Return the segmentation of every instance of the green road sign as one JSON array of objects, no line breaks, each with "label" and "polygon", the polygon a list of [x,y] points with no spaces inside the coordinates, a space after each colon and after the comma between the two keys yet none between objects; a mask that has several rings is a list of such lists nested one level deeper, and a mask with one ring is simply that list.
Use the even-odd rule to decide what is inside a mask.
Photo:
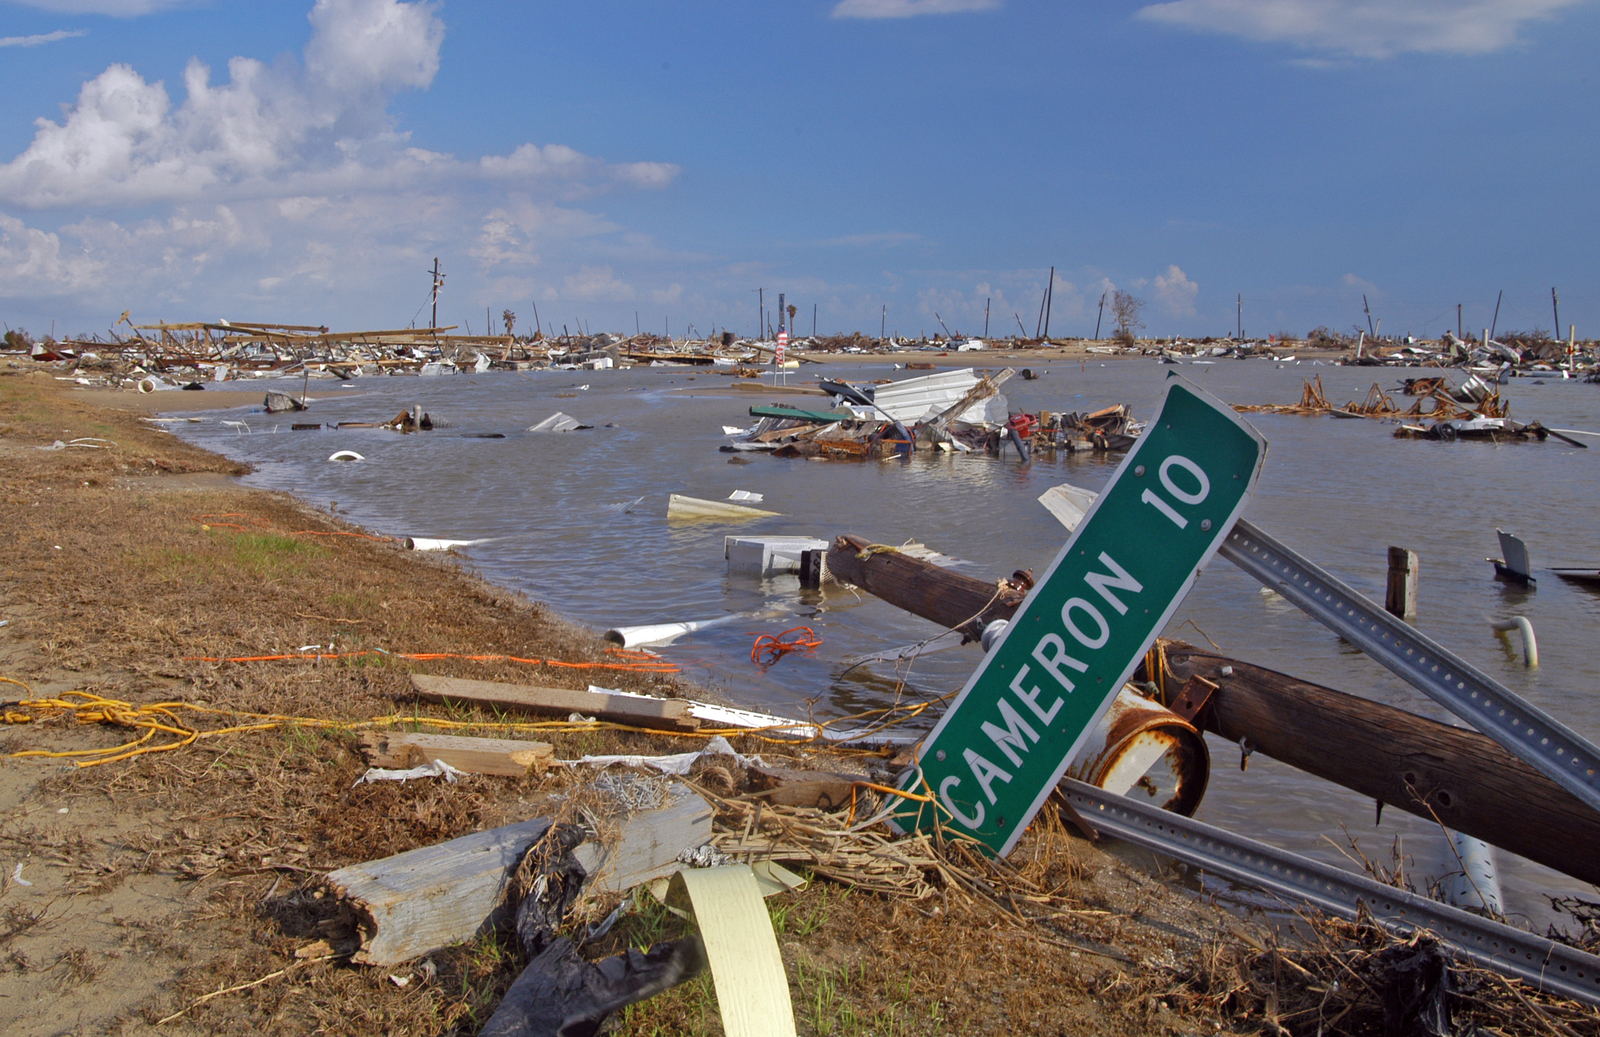
[{"label": "green road sign", "polygon": [[1159,411],[941,721],[919,749],[917,763],[901,785],[932,796],[932,802],[907,801],[897,820],[903,828],[943,827],[968,834],[999,855],[1007,855],[1033,817],[1241,513],[1255,485],[1266,453],[1266,442],[1230,408],[1183,379],[1172,375]]}]

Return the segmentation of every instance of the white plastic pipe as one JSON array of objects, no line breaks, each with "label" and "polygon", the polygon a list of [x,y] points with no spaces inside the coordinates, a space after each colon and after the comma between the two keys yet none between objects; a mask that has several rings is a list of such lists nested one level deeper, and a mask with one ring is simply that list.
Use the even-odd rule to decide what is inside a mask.
[{"label": "white plastic pipe", "polygon": [[735,615],[706,620],[622,627],[609,629],[603,635],[604,639],[625,648],[651,645],[664,646],[690,633],[710,627],[724,624],[742,617]]},{"label": "white plastic pipe", "polygon": [[1538,646],[1534,631],[1530,622],[1527,618],[1519,616],[1508,620],[1492,622],[1493,629],[1500,632],[1519,630],[1522,637],[1525,667],[1536,668],[1539,664]]}]

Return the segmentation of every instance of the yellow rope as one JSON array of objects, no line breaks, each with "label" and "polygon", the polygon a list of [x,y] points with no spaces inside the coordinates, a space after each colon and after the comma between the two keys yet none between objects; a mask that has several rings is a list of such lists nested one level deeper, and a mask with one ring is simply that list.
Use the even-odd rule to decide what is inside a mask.
[{"label": "yellow rope", "polygon": [[[55,698],[31,699],[9,704],[20,709],[7,709],[2,716],[6,724],[32,723],[40,719],[39,713],[71,713],[78,724],[107,724],[144,731],[139,737],[114,747],[79,750],[21,750],[10,756],[73,760],[76,767],[87,767],[126,760],[143,754],[173,750],[219,736],[297,727],[346,732],[408,724],[451,730],[483,729],[511,733],[565,733],[612,730],[685,738],[751,736],[773,744],[795,744],[799,739],[776,737],[774,733],[803,727],[815,729],[818,734],[829,727],[868,717],[890,717],[871,729],[875,732],[900,724],[924,712],[938,700],[905,708],[895,717],[892,710],[877,710],[826,721],[800,722],[756,728],[701,728],[694,732],[666,731],[607,721],[462,721],[399,713],[352,721],[228,710],[179,701],[137,705],[80,691],[68,691]],[[179,717],[182,712],[250,721],[204,731]],[[151,744],[161,733],[173,736],[171,740]]]}]

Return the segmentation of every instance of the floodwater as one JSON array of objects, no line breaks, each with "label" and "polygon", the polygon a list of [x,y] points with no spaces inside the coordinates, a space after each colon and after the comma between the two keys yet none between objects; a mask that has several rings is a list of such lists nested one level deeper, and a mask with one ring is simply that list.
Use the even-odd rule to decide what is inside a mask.
[{"label": "floodwater", "polygon": [[[433,377],[373,377],[318,389],[349,394],[315,401],[301,420],[380,422],[416,403],[449,427],[408,436],[377,429],[290,432],[293,417],[259,410],[266,382],[232,384],[254,410],[212,412],[178,430],[190,440],[258,466],[246,484],[289,491],[378,533],[491,541],[462,550],[474,569],[592,627],[738,617],[660,651],[735,704],[787,715],[839,716],[893,700],[897,678],[887,663],[843,673],[845,657],[916,641],[937,632],[932,624],[847,589],[802,592],[793,576],[765,580],[726,572],[724,535],[861,535],[882,544],[920,542],[965,562],[960,571],[988,580],[1022,567],[1044,572],[1067,533],[1035,499],[1063,481],[1098,491],[1121,458],[1040,454],[1026,467],[1015,459],[941,455],[859,463],[720,453],[723,425],[749,425],[748,406],[773,400],[772,393],[731,391],[728,378],[703,369],[658,368],[591,372],[546,371]],[[1246,414],[1270,444],[1265,469],[1245,516],[1381,603],[1390,544],[1417,550],[1421,560],[1419,628],[1590,739],[1600,743],[1600,655],[1594,652],[1600,593],[1544,573],[1533,591],[1496,581],[1486,557],[1498,554],[1496,526],[1525,538],[1535,566],[1600,566],[1600,437],[1581,450],[1557,441],[1504,444],[1397,440],[1386,422]],[[1417,884],[1457,867],[1438,828],[1391,807],[1375,825],[1373,802],[1257,755],[1242,772],[1237,748],[1210,736],[1211,786],[1197,817],[1347,867],[1348,838],[1385,865],[1398,845]],[[1201,576],[1166,633],[1296,676],[1449,721],[1446,711],[1219,558]],[[1329,401],[1362,400],[1375,380],[1388,390],[1413,371],[1235,360],[1170,367],[1147,359],[1035,365],[1042,377],[1005,386],[1014,410],[1086,411],[1120,401],[1149,418],[1169,373],[1180,373],[1231,404],[1298,401],[1303,379],[1320,374]],[[1569,380],[1522,378],[1504,388],[1513,416],[1555,427],[1600,431],[1600,387]],[[1501,855],[1508,912],[1539,922],[1549,916],[1544,893],[1593,895],[1593,890],[1533,863]],[[666,522],[668,493],[720,500],[736,490],[758,491],[779,516],[734,524]],[[979,648],[967,646],[917,659],[904,694],[933,697],[959,688],[979,660]],[[824,641],[811,656],[792,654],[764,672],[750,661],[752,639],[804,623]],[[1526,670],[1518,643],[1492,631],[1490,621],[1527,616],[1537,632],[1542,666]],[[789,374],[791,385],[817,376],[862,380],[908,376],[890,367],[834,364]],[[530,434],[523,430],[559,409],[596,428],[564,434]],[[341,448],[364,454],[364,463],[329,463]]]}]

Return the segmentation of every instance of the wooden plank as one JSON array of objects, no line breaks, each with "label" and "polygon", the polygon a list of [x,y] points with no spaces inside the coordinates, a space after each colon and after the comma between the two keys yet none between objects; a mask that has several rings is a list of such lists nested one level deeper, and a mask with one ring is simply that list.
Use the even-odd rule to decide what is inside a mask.
[{"label": "wooden plank", "polygon": [[[507,924],[512,917],[503,904],[506,884],[529,847],[549,828],[550,819],[542,818],[509,825],[331,872],[325,880],[330,890],[354,911],[361,946],[352,959],[358,963],[392,966]],[[591,876],[585,892],[619,892],[678,870],[677,855],[710,841],[712,810],[704,799],[678,783],[669,787],[667,802],[658,809],[634,813],[621,822],[619,830],[580,846],[574,854]]]},{"label": "wooden plank", "polygon": [[467,703],[515,712],[565,716],[574,713],[647,728],[686,731],[699,730],[699,721],[689,714],[690,704],[684,700],[660,699],[417,674],[412,674],[412,688],[426,701]]},{"label": "wooden plank", "polygon": [[364,732],[359,738],[359,748],[368,766],[401,769],[425,765],[437,759],[461,771],[472,774],[520,777],[529,773],[542,774],[554,757],[553,747],[548,743],[506,739],[494,739],[398,731]]}]

